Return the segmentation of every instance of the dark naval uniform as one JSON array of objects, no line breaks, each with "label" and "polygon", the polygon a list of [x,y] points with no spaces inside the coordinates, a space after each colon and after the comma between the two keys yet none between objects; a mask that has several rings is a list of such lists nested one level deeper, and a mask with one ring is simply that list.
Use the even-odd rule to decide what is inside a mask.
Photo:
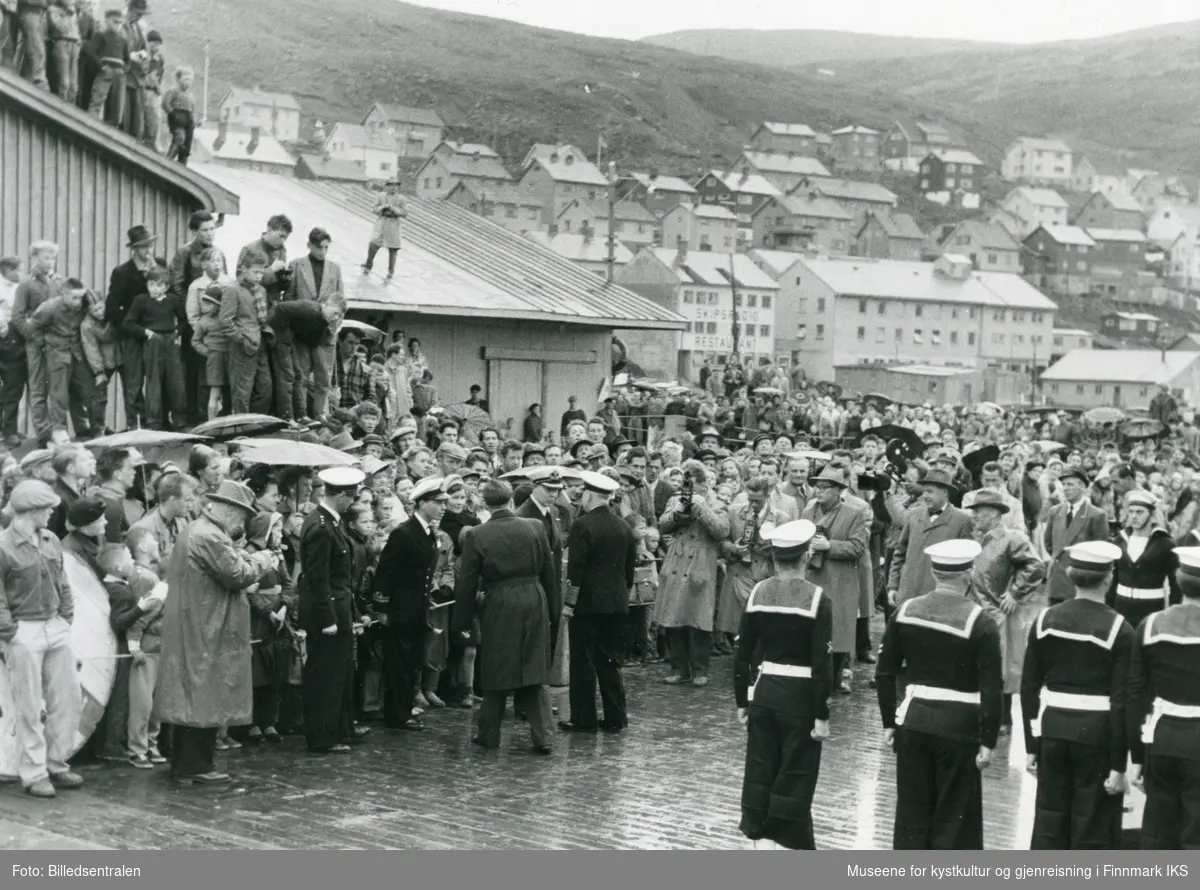
[{"label": "dark naval uniform", "polygon": [[[980,746],[995,749],[1001,722],[1003,683],[999,629],[981,607],[958,592],[938,587],[932,592],[903,603],[885,632],[877,667],[877,692],[884,728],[896,729],[897,804],[894,831],[894,849],[983,849],[982,780],[976,761]],[[904,667],[905,697],[897,708],[897,679]]]},{"label": "dark naval uniform", "polygon": [[1134,636],[1128,684],[1128,730],[1133,763],[1144,766],[1145,805],[1141,833],[1141,849],[1200,850],[1200,601],[1191,599],[1146,618]]},{"label": "dark naval uniform", "polygon": [[749,708],[748,740],[743,784],[741,830],[750,840],[768,839],[788,849],[816,849],[811,808],[819,773],[822,743],[811,738],[815,720],[828,721],[833,682],[831,645],[832,605],[820,588],[800,578],[786,580],[776,577],[760,582],[752,591],[740,624],[735,656],[735,690],[738,708]]},{"label": "dark naval uniform", "polygon": [[1102,603],[1075,598],[1051,607],[1041,614],[1030,631],[1022,673],[1021,698],[1027,752],[1036,755],[1038,783],[1031,848],[1058,850],[1091,849],[1120,849],[1123,795],[1110,795],[1104,787],[1111,771],[1125,772],[1128,750],[1125,723],[1125,692],[1133,630],[1120,614]]},{"label": "dark naval uniform", "polygon": [[1122,554],[1116,565],[1113,584],[1107,601],[1109,605],[1124,617],[1135,628],[1149,615],[1164,608],[1168,604],[1179,604],[1181,597],[1175,574],[1178,563],[1175,553],[1175,545],[1168,532],[1160,528],[1154,528],[1146,540],[1145,547],[1136,560],[1132,558],[1129,547],[1130,537],[1124,530],[1114,542],[1121,548]]},{"label": "dark naval uniform", "polygon": [[[330,749],[353,737],[354,625],[354,606],[352,586],[352,551],[339,518],[321,504],[308,515],[301,529],[299,558],[302,568],[298,583],[298,620],[307,637],[307,658],[303,671],[304,726],[309,749]],[[338,632],[330,637],[321,630],[336,624]]]}]

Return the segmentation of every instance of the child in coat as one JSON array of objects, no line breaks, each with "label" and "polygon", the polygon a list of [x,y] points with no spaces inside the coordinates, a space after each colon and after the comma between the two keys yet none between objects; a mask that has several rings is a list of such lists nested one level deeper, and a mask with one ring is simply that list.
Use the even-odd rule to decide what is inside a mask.
[{"label": "child in coat", "polygon": [[127,729],[127,744],[130,764],[136,768],[148,769],[167,760],[158,750],[157,741],[162,723],[154,713],[153,706],[161,647],[160,625],[167,589],[154,570],[160,559],[158,539],[150,529],[134,528],[126,535],[126,546],[132,561],[129,577],[129,586],[134,596],[147,605],[143,613],[126,631],[126,642],[132,661],[129,679],[129,709]]},{"label": "child in coat", "polygon": [[105,301],[102,295],[89,292],[87,296],[87,313],[80,325],[82,345],[86,361],[94,380],[92,397],[89,401],[89,412],[92,431],[108,433],[107,413],[110,385],[119,367],[118,348],[118,331],[113,323],[105,320]]},{"label": "child in coat", "polygon": [[217,317],[220,307],[222,290],[219,285],[214,285],[202,294],[200,300],[201,316],[194,328],[192,343],[194,350],[206,359],[206,381],[209,391],[207,414],[209,421],[219,417],[222,407],[222,392],[228,385],[228,338],[218,324]]}]

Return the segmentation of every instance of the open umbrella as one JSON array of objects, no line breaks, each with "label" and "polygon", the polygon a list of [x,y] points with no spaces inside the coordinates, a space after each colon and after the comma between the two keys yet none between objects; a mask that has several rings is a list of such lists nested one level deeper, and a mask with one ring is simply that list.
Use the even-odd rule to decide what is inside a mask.
[{"label": "open umbrella", "polygon": [[1126,438],[1132,440],[1138,440],[1156,437],[1163,432],[1164,426],[1159,420],[1147,417],[1127,420],[1120,430]]},{"label": "open umbrella", "polygon": [[462,437],[472,444],[477,444],[482,431],[494,425],[494,421],[490,414],[478,406],[470,403],[465,402],[444,406],[443,412],[446,417],[452,419],[459,424],[459,432]]},{"label": "open umbrella", "polygon": [[1039,450],[1044,453],[1050,453],[1065,449],[1067,446],[1062,443],[1050,440],[1042,440],[1034,443]]},{"label": "open umbrella", "polygon": [[375,340],[384,339],[386,336],[383,331],[373,326],[360,321],[349,319],[344,319],[341,324],[340,330],[350,330],[355,331],[365,338]]},{"label": "open umbrella", "polygon": [[994,416],[1003,414],[1003,408],[994,402],[985,402],[978,403],[975,407],[976,412],[981,415]]},{"label": "open umbrella", "polygon": [[234,438],[269,434],[283,429],[288,426],[288,422],[266,414],[247,413],[227,416],[208,421],[197,426],[191,431],[193,435],[209,437],[218,441],[228,441]]},{"label": "open umbrella", "polygon": [[359,460],[352,455],[321,444],[278,439],[263,438],[259,439],[238,439],[233,443],[239,446],[238,458],[244,463],[275,466],[331,467],[354,466]]},{"label": "open umbrella", "polygon": [[135,429],[93,439],[84,443],[87,447],[106,448],[150,448],[168,445],[207,440],[207,436],[194,433],[180,433],[148,429]]},{"label": "open umbrella", "polygon": [[1086,422],[1094,425],[1115,424],[1125,419],[1126,415],[1121,409],[1113,407],[1102,406],[1090,409],[1082,415],[1082,419]]},{"label": "open umbrella", "polygon": [[754,390],[754,394],[767,395],[782,395],[783,391],[779,388],[767,386],[759,387]]},{"label": "open umbrella", "polygon": [[886,444],[896,440],[904,442],[907,449],[913,456],[919,456],[924,453],[926,446],[919,436],[911,429],[893,424],[884,424],[859,433],[853,445],[858,446],[867,435],[875,435]]},{"label": "open umbrella", "polygon": [[887,396],[879,393],[868,393],[863,398],[864,403],[870,406],[874,406],[877,410],[881,410],[893,404],[894,400]]}]

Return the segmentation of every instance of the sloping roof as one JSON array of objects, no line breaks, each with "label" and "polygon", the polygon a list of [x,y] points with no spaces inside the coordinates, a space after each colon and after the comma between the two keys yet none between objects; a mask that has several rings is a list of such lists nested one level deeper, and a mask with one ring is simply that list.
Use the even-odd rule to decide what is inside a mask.
[{"label": "sloping roof", "polygon": [[990,307],[1006,307],[1054,312],[1057,308],[1056,304],[1019,276],[1011,273],[972,271],[965,280],[955,280],[935,274],[935,263],[842,257],[820,257],[800,256],[806,267],[839,295],[893,299],[931,301]]},{"label": "sloping roof", "polygon": [[[707,251],[688,251],[684,257],[682,264],[676,265],[677,250],[666,248],[643,248],[649,251],[663,264],[674,271],[681,283],[727,287],[730,285],[730,255]],[[737,285],[741,287],[776,290],[778,286],[774,279],[760,268],[745,254],[733,254],[733,268]]]},{"label": "sloping roof", "polygon": [[849,200],[888,204],[894,206],[898,197],[882,185],[854,180],[815,177],[805,180],[792,189],[792,193],[814,188],[821,194],[835,200]]},{"label": "sloping roof", "polygon": [[1156,316],[1145,313],[1140,313],[1122,312],[1118,311],[1109,314],[1123,320],[1136,321],[1151,321],[1158,322],[1161,320]]},{"label": "sloping roof", "polygon": [[220,160],[239,161],[254,161],[260,163],[284,166],[294,166],[297,159],[272,137],[260,134],[254,151],[250,152],[249,148],[253,137],[250,132],[228,129],[223,143],[217,149],[216,145],[219,135],[218,128],[209,126],[195,129],[193,143],[202,146],[204,152]]},{"label": "sloping roof", "polygon": [[[568,260],[575,262],[601,263],[606,261],[608,256],[608,238],[593,236],[586,239],[579,233],[558,233],[552,236],[545,232],[536,230],[524,233],[526,238]],[[626,265],[634,255],[618,241],[614,247],[614,261],[616,265]]]},{"label": "sloping roof", "polygon": [[[493,150],[484,145],[461,144],[447,141],[440,144],[438,148],[445,146],[450,150],[437,153],[437,159],[450,175],[462,178],[475,178],[499,180],[512,180],[512,176]],[[433,160],[433,155],[426,163]]]},{"label": "sloping roof", "polygon": [[541,158],[548,159],[551,155],[569,152],[579,156],[585,156],[581,149],[569,144],[558,144],[534,143],[526,154],[521,165],[523,171],[534,159]]},{"label": "sloping roof", "polygon": [[760,248],[752,248],[748,255],[755,259],[760,268],[777,281],[802,258],[801,254],[789,251],[771,250]]},{"label": "sloping roof", "polygon": [[490,146],[479,143],[468,143],[458,142],[451,140],[445,140],[440,144],[446,146],[456,153],[467,155],[478,155],[482,157],[500,157]]},{"label": "sloping roof", "polygon": [[334,140],[336,135],[341,136],[346,142],[349,150],[371,149],[388,152],[397,152],[395,137],[374,132],[363,125],[339,121],[333,124],[328,131],[325,144],[326,149]]},{"label": "sloping roof", "polygon": [[1069,336],[1087,336],[1092,337],[1097,336],[1092,332],[1076,328],[1062,328],[1056,327],[1052,329],[1052,335]]},{"label": "sloping roof", "polygon": [[736,193],[766,196],[781,196],[783,192],[763,176],[753,173],[745,175],[738,171],[731,171],[727,173],[712,171],[709,175],[714,175],[724,183],[727,188]]},{"label": "sloping roof", "polygon": [[[599,327],[682,330],[682,317],[620,286],[608,282],[497,224],[449,201],[409,198],[402,247],[394,281],[386,286],[380,273],[344,275],[351,307],[381,311],[397,311],[434,316],[514,319]],[[203,172],[246,195],[242,215],[228,219],[217,233],[218,245],[228,254],[261,236],[262,221],[275,213],[287,213],[301,233],[319,225],[333,234],[330,257],[346,270],[357,269],[374,226],[374,193],[358,186],[325,182],[307,182],[274,175],[208,165]]]},{"label": "sloping roof", "polygon": [[533,160],[530,166],[539,165],[557,182],[565,182],[588,185],[607,186],[608,180],[600,170],[582,154],[568,153],[555,153],[547,157],[538,157]]},{"label": "sloping roof", "polygon": [[315,177],[355,182],[366,183],[369,179],[364,169],[352,161],[329,158],[313,153],[301,153],[298,159]]},{"label": "sloping roof", "polygon": [[227,101],[231,100],[244,104],[253,104],[296,111],[300,113],[302,109],[297,99],[290,94],[264,91],[257,89],[249,89],[234,87],[230,87],[219,105],[224,105]]},{"label": "sloping roof", "polygon": [[1195,362],[1200,360],[1200,352],[1190,351],[1135,350],[1092,350],[1079,349],[1069,352],[1043,372],[1041,379],[1060,382],[1105,382],[1134,383],[1150,385],[1170,383]]},{"label": "sloping roof", "polygon": [[813,176],[830,176],[828,169],[816,158],[779,152],[768,152],[745,150],[742,157],[750,166],[762,173],[778,173],[790,175]]},{"label": "sloping roof", "polygon": [[678,192],[688,194],[694,194],[695,190],[693,186],[680,177],[659,174],[655,175],[648,173],[634,172],[627,175],[637,181],[649,191],[661,191]]},{"label": "sloping roof", "polygon": [[445,126],[444,121],[434,109],[412,107],[389,103],[374,103],[364,117],[364,122],[370,111],[378,108],[386,120],[392,120],[440,128]]},{"label": "sloping roof", "polygon": [[1076,226],[1064,225],[1042,225],[1027,237],[1033,238],[1037,231],[1043,231],[1058,244],[1090,247],[1095,246],[1095,242],[1084,229]]},{"label": "sloping roof", "polygon": [[135,166],[146,175],[167,183],[188,195],[200,206],[218,213],[236,214],[240,211],[238,194],[190,168],[170,160],[166,156],[150,150],[122,132],[105,124],[73,105],[59,101],[28,81],[0,66],[0,94],[6,102],[11,102],[59,127],[69,130],[72,137],[87,143],[94,151]]},{"label": "sloping roof", "polygon": [[[615,202],[613,209],[613,215],[616,220],[624,222],[655,223],[656,219],[653,214],[635,202],[626,200]],[[574,204],[586,211],[591,218],[601,220],[606,222],[608,218],[608,207],[607,202],[601,200],[591,201],[581,198],[575,198],[565,206],[563,210],[557,216],[561,218]]]},{"label": "sloping roof", "polygon": [[774,135],[804,137],[815,138],[817,134],[812,128],[805,124],[774,122],[766,121],[759,126],[766,129]]},{"label": "sloping roof", "polygon": [[931,149],[930,153],[940,158],[943,162],[950,163],[983,166],[983,161],[968,150],[962,149],[951,148],[949,149]]},{"label": "sloping roof", "polygon": [[872,135],[878,135],[879,131],[862,126],[856,125],[851,125],[831,131],[833,136],[852,134]]},{"label": "sloping roof", "polygon": [[724,206],[716,204],[690,204],[684,203],[676,206],[682,208],[698,217],[736,222],[737,215]]},{"label": "sloping roof", "polygon": [[789,213],[793,215],[847,221],[853,221],[853,216],[834,200],[818,194],[814,196],[808,192],[801,193],[797,192],[775,198],[775,202],[781,206]]},{"label": "sloping roof", "polygon": [[891,211],[893,212],[872,212],[868,215],[868,219],[872,217],[879,221],[885,233],[891,238],[914,240],[923,240],[925,236],[912,216],[906,213]]},{"label": "sloping roof", "polygon": [[1057,139],[1037,137],[1020,137],[1013,144],[1021,144],[1028,150],[1034,150],[1064,152],[1070,154],[1071,150],[1065,143]]},{"label": "sloping roof", "polygon": [[1061,208],[1069,208],[1068,202],[1056,191],[1052,189],[1026,186],[1021,186],[1014,189],[1009,193],[1009,197],[1018,193],[1035,206]]},{"label": "sloping roof", "polygon": [[1114,210],[1142,213],[1143,209],[1137,200],[1131,195],[1117,191],[1112,193],[1107,193],[1095,192],[1090,200],[1097,200],[1096,194],[1107,201]]},{"label": "sloping roof", "polygon": [[945,235],[939,243],[945,246],[953,234],[969,234],[973,242],[977,243],[980,247],[1001,250],[1020,251],[1020,244],[1003,226],[996,223],[984,220],[964,220],[952,227],[948,227]]},{"label": "sloping roof", "polygon": [[1085,231],[1094,241],[1101,242],[1105,241],[1114,242],[1145,243],[1147,239],[1144,233],[1131,229],[1111,229],[1089,228]]},{"label": "sloping roof", "polygon": [[532,192],[512,184],[489,182],[479,180],[465,179],[458,182],[452,190],[447,194],[447,198],[461,189],[476,200],[484,197],[488,202],[534,208],[542,208],[542,201]]}]

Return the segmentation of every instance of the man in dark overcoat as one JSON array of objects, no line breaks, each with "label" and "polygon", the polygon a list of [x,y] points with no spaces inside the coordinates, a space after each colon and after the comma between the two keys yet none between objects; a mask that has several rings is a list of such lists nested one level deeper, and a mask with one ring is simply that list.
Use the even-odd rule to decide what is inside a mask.
[{"label": "man in dark overcoat", "polygon": [[462,553],[456,581],[453,632],[458,636],[469,632],[472,621],[478,613],[483,643],[478,657],[482,700],[477,732],[473,742],[486,748],[498,748],[506,701],[511,693],[516,711],[527,714],[534,751],[549,755],[550,704],[545,688],[550,672],[551,644],[547,591],[553,588],[557,574],[547,536],[540,522],[517,516],[512,501],[512,487],[498,479],[485,485],[482,494],[491,518],[483,525],[463,530],[460,540]]},{"label": "man in dark overcoat", "polygon": [[549,468],[550,472],[544,474],[530,473],[530,480],[533,487],[527,499],[517,508],[516,513],[520,517],[538,520],[544,526],[551,551],[553,564],[555,568],[552,589],[547,589],[546,593],[550,622],[552,656],[556,646],[563,603],[561,579],[564,547],[566,536],[564,532],[558,502],[565,484],[563,474],[556,468]]}]

